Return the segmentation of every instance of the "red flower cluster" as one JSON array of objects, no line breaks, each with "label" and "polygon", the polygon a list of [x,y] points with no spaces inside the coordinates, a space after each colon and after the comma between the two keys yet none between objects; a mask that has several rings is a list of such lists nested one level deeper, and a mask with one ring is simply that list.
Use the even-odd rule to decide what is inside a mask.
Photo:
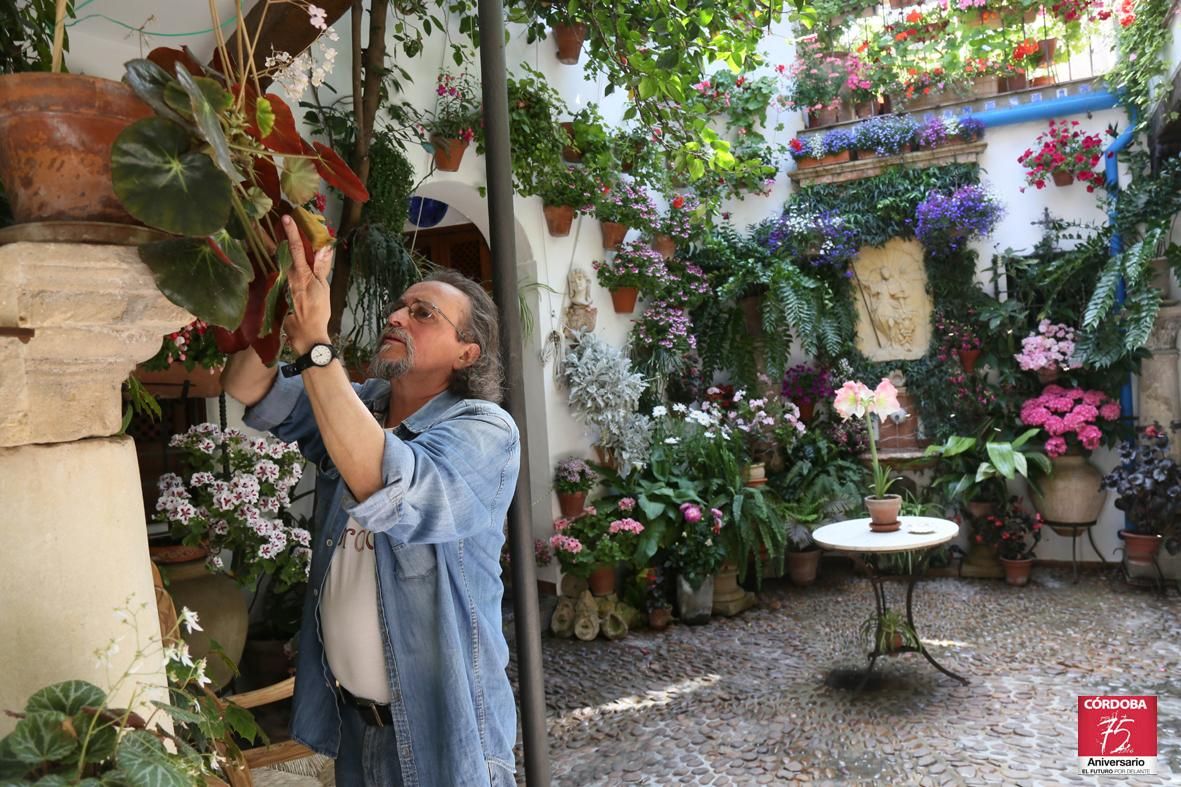
[{"label": "red flower cluster", "polygon": [[1101,146],[1103,141],[1099,135],[1087,133],[1077,128],[1081,124],[1077,121],[1060,121],[1050,120],[1048,130],[1039,134],[1035,143],[1036,149],[1027,149],[1018,159],[1018,163],[1026,167],[1025,177],[1028,184],[1040,189],[1045,188],[1047,182],[1055,172],[1066,173],[1085,183],[1089,192],[1093,192],[1101,174],[1094,169],[1102,157]]},{"label": "red flower cluster", "polygon": [[1040,50],[1037,42],[1032,38],[1026,38],[1015,46],[1012,56],[1013,62],[1021,62],[1035,56],[1040,56]]}]

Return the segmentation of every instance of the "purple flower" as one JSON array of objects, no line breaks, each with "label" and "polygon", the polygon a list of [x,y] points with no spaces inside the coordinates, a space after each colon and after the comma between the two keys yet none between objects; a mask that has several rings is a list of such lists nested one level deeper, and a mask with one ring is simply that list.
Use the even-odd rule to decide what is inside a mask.
[{"label": "purple flower", "polygon": [[988,235],[1005,211],[998,199],[980,186],[968,185],[960,188],[948,196],[932,190],[918,206],[916,213],[917,224],[916,236],[929,251],[947,253],[958,251],[971,237]]}]

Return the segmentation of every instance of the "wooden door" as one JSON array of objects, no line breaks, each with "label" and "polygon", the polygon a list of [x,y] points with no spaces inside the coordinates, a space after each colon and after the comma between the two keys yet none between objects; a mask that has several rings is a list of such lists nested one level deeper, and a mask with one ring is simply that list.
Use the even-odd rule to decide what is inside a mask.
[{"label": "wooden door", "polygon": [[417,252],[441,267],[455,270],[490,289],[492,278],[490,250],[482,234],[474,224],[468,223],[406,233],[407,243]]}]

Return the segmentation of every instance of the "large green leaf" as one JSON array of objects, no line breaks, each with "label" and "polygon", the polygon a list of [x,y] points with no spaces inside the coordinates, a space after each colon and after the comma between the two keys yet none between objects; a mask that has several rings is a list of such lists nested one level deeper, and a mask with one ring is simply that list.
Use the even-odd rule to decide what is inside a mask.
[{"label": "large green leaf", "polygon": [[10,736],[0,739],[0,784],[6,783],[11,780],[19,779],[30,769],[30,765],[23,762],[14,755],[11,749]]},{"label": "large green leaf", "polygon": [[78,713],[85,707],[102,707],[106,700],[106,695],[100,688],[88,682],[79,680],[71,680],[49,685],[30,696],[26,704],[26,712],[47,711],[55,711],[71,716]]},{"label": "large green leaf", "polygon": [[124,772],[129,783],[135,787],[191,787],[195,782],[172,758],[158,739],[150,733],[136,730],[124,736],[118,747],[118,762],[120,769]]},{"label": "large green leaf", "polygon": [[10,752],[15,759],[30,765],[47,762],[52,762],[68,758],[75,754],[78,748],[78,740],[71,732],[67,714],[55,711],[37,711],[29,713],[19,721],[7,740]]},{"label": "large green leaf", "polygon": [[1007,442],[988,442],[985,447],[990,460],[1000,474],[1009,480],[1014,479],[1016,474],[1015,454],[1011,444]]},{"label": "large green leaf", "polygon": [[71,787],[72,781],[64,775],[58,774],[49,774],[41,778],[33,783],[33,787]]},{"label": "large green leaf", "polygon": [[168,85],[175,83],[175,79],[156,63],[146,59],[137,59],[126,62],[124,80],[143,101],[148,104],[159,115],[182,124],[184,119],[171,108],[165,99],[165,90]]},{"label": "large green leaf", "polygon": [[229,178],[217,168],[207,155],[189,151],[191,139],[184,127],[163,118],[153,117],[137,121],[119,134],[112,148],[112,175],[114,191],[129,213],[144,223],[173,234],[188,236],[211,235],[226,226],[231,208],[231,183]]},{"label": "large green leaf", "polygon": [[183,65],[177,64],[177,79],[188,95],[192,111],[199,133],[209,144],[213,152],[213,161],[234,183],[242,181],[243,176],[234,164],[229,147],[219,120],[218,113],[228,108],[232,102],[231,96],[214,80],[207,77],[193,77]]},{"label": "large green leaf", "polygon": [[189,238],[154,242],[139,247],[140,257],[151,269],[159,289],[170,300],[206,322],[234,331],[241,323],[247,306],[248,286],[253,277],[253,271],[241,242],[220,231],[212,238]]}]

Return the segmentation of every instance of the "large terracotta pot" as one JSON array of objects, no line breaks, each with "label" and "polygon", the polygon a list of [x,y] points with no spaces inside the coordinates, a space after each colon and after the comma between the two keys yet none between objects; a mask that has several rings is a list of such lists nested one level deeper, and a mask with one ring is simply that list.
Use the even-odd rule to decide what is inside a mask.
[{"label": "large terracotta pot", "polygon": [[584,509],[584,505],[587,493],[583,491],[577,492],[558,492],[557,494],[561,513],[563,517],[575,517],[582,513]]},{"label": "large terracotta pot", "polygon": [[[160,570],[168,583],[167,589],[178,611],[185,607],[197,612],[202,631],[181,632],[195,660],[205,656],[211,651],[211,641],[217,641],[227,658],[236,665],[241,659],[245,644],[248,624],[248,606],[244,595],[235,581],[225,574],[212,574],[206,569],[204,558],[172,565],[162,565]],[[231,670],[217,657],[208,659],[207,672],[216,690],[224,687],[233,676]]]},{"label": "large terracotta pot", "polygon": [[543,211],[549,234],[555,237],[565,237],[569,235],[575,212],[573,206],[560,206],[544,205]]},{"label": "large terracotta pot", "polygon": [[1004,568],[1006,582],[1011,585],[1018,586],[1023,586],[1028,584],[1034,559],[1016,560],[1000,558],[1000,561]]},{"label": "large terracotta pot", "polygon": [[1131,532],[1127,530],[1120,530],[1119,537],[1125,541],[1125,556],[1128,563],[1136,565],[1152,565],[1162,542],[1162,536],[1153,534],[1143,534]]},{"label": "large terracotta pot", "polygon": [[459,139],[448,139],[435,135],[429,138],[434,149],[433,154],[436,167],[439,171],[454,172],[458,171],[465,152],[469,145],[467,141]]},{"label": "large terracotta pot", "polygon": [[44,221],[84,221],[137,224],[114,195],[111,179],[110,151],[116,137],[132,122],[153,115],[152,110],[123,83],[83,75],[44,73],[25,73],[0,76],[0,177],[16,223]]},{"label": "large terracotta pot", "polygon": [[614,593],[616,584],[616,572],[614,564],[595,568],[588,577],[588,582],[592,595],[597,596],[605,596]]},{"label": "large terracotta pot", "polygon": [[817,577],[821,554],[819,548],[802,551],[792,551],[787,554],[788,573],[793,584],[803,587],[813,584]]},{"label": "large terracotta pot", "polygon": [[882,497],[869,496],[865,497],[865,504],[871,519],[870,527],[873,532],[892,532],[898,530],[901,525],[899,516],[902,500],[901,496],[896,494],[889,494]]},{"label": "large terracotta pot", "polygon": [[569,65],[576,64],[579,60],[582,44],[585,39],[587,28],[584,23],[576,23],[572,25],[555,25],[552,30],[557,46],[557,58],[561,63]]},{"label": "large terracotta pot", "polygon": [[1101,487],[1102,474],[1080,453],[1072,451],[1065,455],[1051,459],[1052,473],[1039,481],[1041,496],[1034,491],[1031,496],[1035,506],[1044,519],[1060,535],[1069,536],[1078,535],[1073,528],[1091,525],[1097,521],[1107,495],[1107,490]]}]

